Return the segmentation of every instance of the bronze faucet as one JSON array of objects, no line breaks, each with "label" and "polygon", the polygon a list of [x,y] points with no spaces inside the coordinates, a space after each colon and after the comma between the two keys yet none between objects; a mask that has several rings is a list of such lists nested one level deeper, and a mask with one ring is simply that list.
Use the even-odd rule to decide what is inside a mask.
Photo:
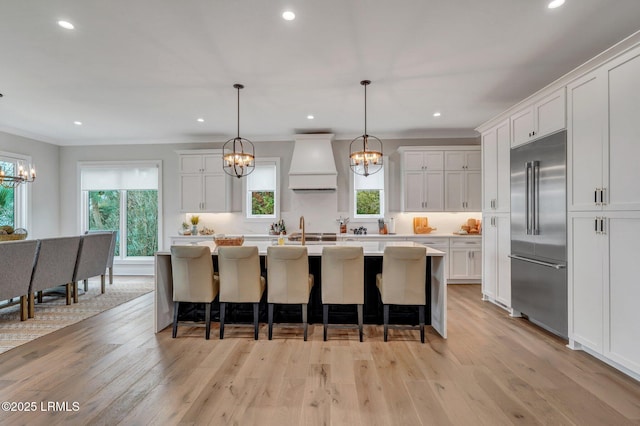
[{"label": "bronze faucet", "polygon": [[299,226],[301,229],[301,245],[304,246],[305,244],[305,225],[304,216],[301,216],[300,218],[300,222]]}]

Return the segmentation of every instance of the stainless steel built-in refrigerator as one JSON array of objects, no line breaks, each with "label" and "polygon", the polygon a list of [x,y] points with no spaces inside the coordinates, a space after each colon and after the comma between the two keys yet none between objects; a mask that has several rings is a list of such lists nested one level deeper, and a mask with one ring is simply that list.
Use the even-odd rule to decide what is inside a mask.
[{"label": "stainless steel built-in refrigerator", "polygon": [[566,172],[566,132],[562,131],[511,150],[511,255],[512,305],[514,311],[525,314],[530,320],[557,334],[567,338],[568,332],[567,305],[567,267]]}]

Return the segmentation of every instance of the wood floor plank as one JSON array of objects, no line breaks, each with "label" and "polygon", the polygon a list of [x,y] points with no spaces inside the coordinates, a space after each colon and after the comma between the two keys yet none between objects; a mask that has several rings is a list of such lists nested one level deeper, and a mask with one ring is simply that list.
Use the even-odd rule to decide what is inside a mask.
[{"label": "wood floor plank", "polygon": [[261,325],[259,342],[254,341],[251,329],[230,328],[223,341],[218,339],[218,324],[212,325],[212,338],[206,341],[203,328],[181,327],[175,340],[169,329],[153,334],[153,294],[148,294],[120,306],[0,354],[0,401],[78,401],[80,410],[67,412],[39,411],[30,413],[0,412],[0,424],[55,425],[59,424],[184,425],[217,424],[308,425],[422,425],[513,424],[640,425],[640,383],[585,353],[566,349],[565,342],[524,320],[510,317],[504,310],[481,300],[479,285],[449,286],[449,339],[442,339],[428,326],[424,345],[415,331],[392,330],[389,342],[383,343],[380,325],[365,325],[365,342],[360,343],[354,330],[330,330],[329,342],[322,341],[322,325],[310,325],[308,343],[303,341],[299,330],[276,329],[273,342],[266,339],[266,325]]}]

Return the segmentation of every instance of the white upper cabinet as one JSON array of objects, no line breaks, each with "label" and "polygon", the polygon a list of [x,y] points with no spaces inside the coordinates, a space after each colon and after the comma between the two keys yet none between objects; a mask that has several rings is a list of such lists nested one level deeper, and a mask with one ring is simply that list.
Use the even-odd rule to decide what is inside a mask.
[{"label": "white upper cabinet", "polygon": [[637,113],[640,109],[640,47],[622,56],[600,68],[574,81],[567,86],[569,122],[568,131],[568,160],[569,164],[568,185],[568,207],[570,211],[603,210],[607,211],[628,210],[640,210],[640,169],[637,165],[640,154],[640,120]]},{"label": "white upper cabinet", "polygon": [[531,105],[515,113],[510,117],[511,129],[511,146],[515,147],[563,129],[566,127],[566,102],[565,89],[562,88]]},{"label": "white upper cabinet", "polygon": [[444,163],[443,159],[445,154],[441,151],[407,151],[403,153],[403,166],[406,171],[413,170],[443,171]]},{"label": "white upper cabinet", "polygon": [[479,150],[475,149],[476,150],[464,151],[444,151],[445,159],[445,165],[444,169],[450,171],[461,171],[472,170],[479,171],[481,168],[481,154]]},{"label": "white upper cabinet", "polygon": [[482,154],[483,186],[483,195],[482,210],[489,212],[510,212],[510,146],[509,121],[507,120],[492,128],[482,134]]},{"label": "white upper cabinet", "polygon": [[180,212],[198,213],[203,212],[227,212],[228,179],[222,168],[222,158],[221,153],[214,153],[209,151],[197,153],[199,150],[179,152]]}]

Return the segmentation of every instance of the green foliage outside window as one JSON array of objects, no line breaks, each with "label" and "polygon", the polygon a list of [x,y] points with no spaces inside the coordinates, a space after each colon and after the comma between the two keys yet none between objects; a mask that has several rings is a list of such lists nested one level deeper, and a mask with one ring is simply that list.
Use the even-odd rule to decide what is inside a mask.
[{"label": "green foliage outside window", "polygon": [[14,215],[15,211],[14,206],[14,188],[8,188],[0,187],[0,225],[4,225],[15,226],[15,219]]},{"label": "green foliage outside window", "polygon": [[[126,194],[126,210],[127,234],[126,238],[127,246],[127,256],[152,256],[158,248],[158,199],[156,190],[131,190],[125,191],[111,190],[103,191],[89,191],[89,230],[120,230],[120,201],[121,193]],[[119,244],[116,244],[115,256],[120,256]]]},{"label": "green foliage outside window", "polygon": [[275,215],[275,206],[274,191],[255,191],[251,193],[252,206],[251,211],[251,215]]},{"label": "green foliage outside window", "polygon": [[357,214],[366,215],[380,215],[380,190],[358,190],[356,193],[356,210]]}]

